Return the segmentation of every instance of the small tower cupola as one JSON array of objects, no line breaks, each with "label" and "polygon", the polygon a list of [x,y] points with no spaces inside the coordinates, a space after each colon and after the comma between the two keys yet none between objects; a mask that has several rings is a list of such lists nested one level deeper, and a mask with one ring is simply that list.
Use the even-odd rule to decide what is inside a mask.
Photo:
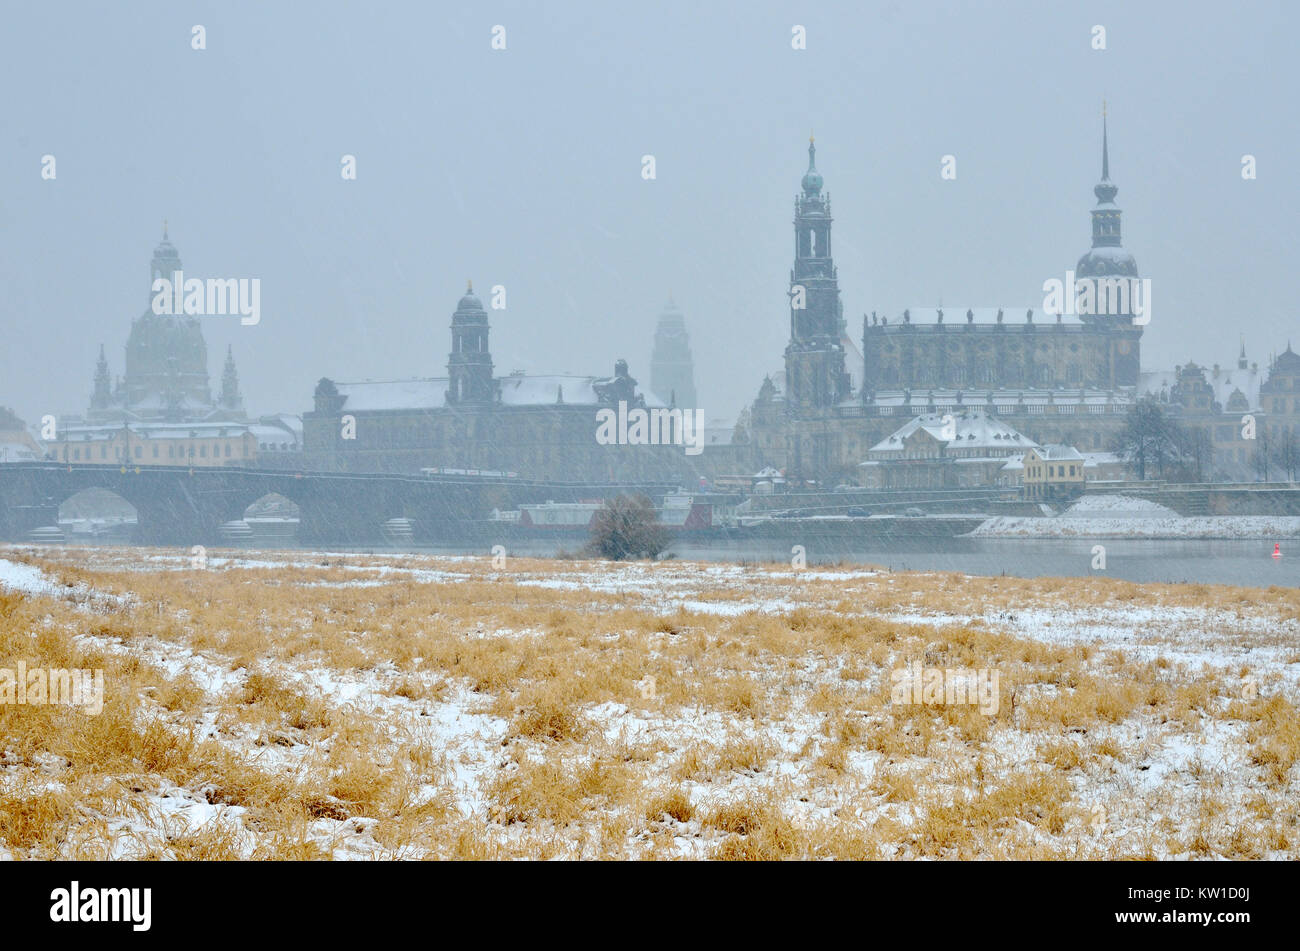
[{"label": "small tower cupola", "polygon": [[152,257],[150,269],[150,297],[151,303],[153,296],[153,282],[159,279],[164,279],[174,283],[174,274],[184,269],[176,247],[169,241],[167,223],[164,219],[164,233],[162,239],[155,249]]},{"label": "small tower cupola", "polygon": [[801,183],[805,195],[812,197],[820,194],[823,184],[823,179],[815,166],[815,144],[814,137],[810,134],[808,151],[809,155],[809,165]]},{"label": "small tower cupola", "polygon": [[472,282],[468,282],[466,293],[460,300],[452,318],[452,348],[447,363],[449,383],[447,398],[449,404],[479,404],[495,402],[496,394],[492,361],[489,348],[489,325],[488,316],[479,298],[473,294]]}]

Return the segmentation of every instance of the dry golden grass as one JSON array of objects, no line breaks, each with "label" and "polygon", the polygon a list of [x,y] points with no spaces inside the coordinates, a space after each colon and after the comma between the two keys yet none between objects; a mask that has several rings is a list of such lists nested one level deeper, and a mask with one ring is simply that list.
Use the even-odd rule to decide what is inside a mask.
[{"label": "dry golden grass", "polygon": [[[36,565],[62,586],[46,596],[0,593],[0,666],[103,668],[107,690],[103,712],[0,704],[0,857],[229,859],[410,858],[989,858],[1300,857],[1297,690],[1300,595],[1294,589],[1130,584],[1101,578],[1029,580],[823,569],[804,575],[788,567],[510,560],[508,570],[492,569],[490,559],[256,553],[257,566],[216,550],[203,570],[175,551],[67,548],[0,552]],[[929,667],[999,673],[1000,705],[990,716],[969,704],[893,704],[889,674],[916,660]],[[1123,645],[1088,631],[1093,624],[1132,632]]]}]

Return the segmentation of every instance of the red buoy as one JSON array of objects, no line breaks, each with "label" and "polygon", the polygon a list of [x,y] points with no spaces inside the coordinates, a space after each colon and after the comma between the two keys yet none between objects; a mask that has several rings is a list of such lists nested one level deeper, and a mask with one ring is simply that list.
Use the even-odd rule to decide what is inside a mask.
[{"label": "red buoy", "polygon": [[1280,543],[1275,543],[1275,549],[1271,556],[1275,559],[1279,559],[1283,556],[1280,551]]}]

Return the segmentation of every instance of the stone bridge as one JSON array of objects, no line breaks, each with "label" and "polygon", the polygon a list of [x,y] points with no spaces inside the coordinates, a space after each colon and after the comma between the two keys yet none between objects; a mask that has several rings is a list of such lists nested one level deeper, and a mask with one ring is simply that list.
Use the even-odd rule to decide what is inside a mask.
[{"label": "stone bridge", "polygon": [[389,519],[403,517],[413,521],[414,542],[432,544],[456,538],[466,525],[486,518],[494,508],[515,509],[522,503],[607,498],[634,491],[659,496],[673,487],[662,484],[572,484],[460,476],[320,473],[214,467],[131,467],[30,462],[0,464],[0,539],[21,542],[32,528],[57,524],[59,505],[86,488],[106,489],[130,503],[137,510],[136,542],[163,545],[223,544],[218,528],[225,522],[242,519],[248,505],[274,492],[299,506],[298,543],[355,546],[383,543],[382,525]]}]

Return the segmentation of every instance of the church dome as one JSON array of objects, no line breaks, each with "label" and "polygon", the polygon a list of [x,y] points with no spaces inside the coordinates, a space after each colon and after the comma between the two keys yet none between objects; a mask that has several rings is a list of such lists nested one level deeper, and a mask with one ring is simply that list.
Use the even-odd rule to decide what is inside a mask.
[{"label": "church dome", "polygon": [[823,186],[823,178],[815,167],[815,145],[810,135],[809,154],[809,166],[801,182],[805,194],[811,196],[819,194]]},{"label": "church dome", "polygon": [[469,282],[466,293],[460,300],[457,307],[458,311],[484,311],[483,306],[479,298],[473,294],[472,287],[472,282]]},{"label": "church dome", "polygon": [[1093,277],[1138,277],[1138,270],[1134,256],[1122,247],[1110,246],[1093,247],[1079,259],[1075,270],[1076,278]]}]

